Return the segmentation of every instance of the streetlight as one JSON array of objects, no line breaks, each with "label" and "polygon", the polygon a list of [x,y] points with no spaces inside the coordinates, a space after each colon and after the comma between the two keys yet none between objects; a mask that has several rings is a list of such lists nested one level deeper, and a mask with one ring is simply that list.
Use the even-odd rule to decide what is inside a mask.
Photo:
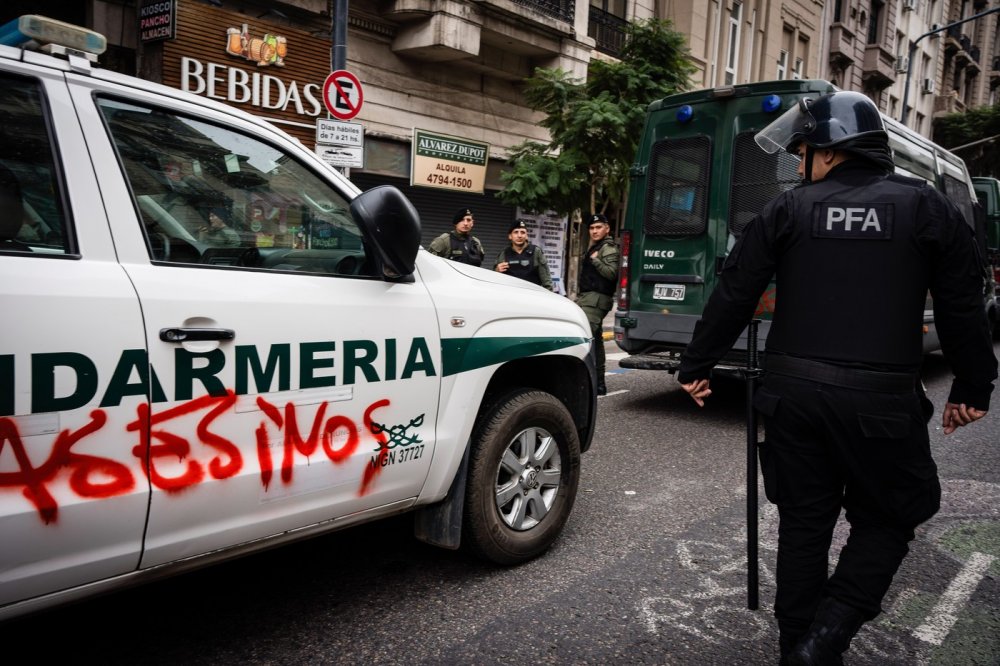
[{"label": "streetlight", "polygon": [[904,88],[904,92],[900,122],[905,125],[909,109],[907,105],[916,49],[918,43],[924,38],[956,26],[979,18],[1000,11],[1000,6],[998,6],[967,18],[956,21],[929,31],[921,35],[910,45],[908,57],[907,73]]}]

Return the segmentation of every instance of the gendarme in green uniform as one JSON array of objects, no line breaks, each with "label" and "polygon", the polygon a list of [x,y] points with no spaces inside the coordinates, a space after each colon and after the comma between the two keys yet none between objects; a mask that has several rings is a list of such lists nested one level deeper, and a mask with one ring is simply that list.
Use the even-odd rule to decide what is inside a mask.
[{"label": "gendarme in green uniform", "polygon": [[576,301],[588,318],[594,339],[594,349],[598,381],[598,394],[603,395],[607,392],[604,380],[605,368],[605,358],[603,342],[603,320],[613,306],[614,292],[620,264],[620,249],[609,236],[610,228],[607,218],[602,214],[598,213],[590,216],[588,228],[591,244],[587,251],[581,258]]},{"label": "gendarme in green uniform", "polygon": [[481,266],[485,255],[485,251],[478,238],[471,235],[471,230],[474,224],[474,217],[472,211],[466,207],[456,212],[453,218],[454,229],[435,238],[428,246],[428,251],[432,254],[455,261],[475,266]]}]

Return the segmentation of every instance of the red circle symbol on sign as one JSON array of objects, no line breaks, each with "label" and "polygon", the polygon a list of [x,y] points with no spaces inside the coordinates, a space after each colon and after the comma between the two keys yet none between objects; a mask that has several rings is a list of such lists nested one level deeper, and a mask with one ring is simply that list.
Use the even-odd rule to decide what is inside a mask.
[{"label": "red circle symbol on sign", "polygon": [[346,70],[335,70],[325,80],[323,88],[323,99],[328,112],[334,117],[341,120],[348,120],[354,118],[359,112],[363,103],[363,91],[359,79],[353,74]]}]

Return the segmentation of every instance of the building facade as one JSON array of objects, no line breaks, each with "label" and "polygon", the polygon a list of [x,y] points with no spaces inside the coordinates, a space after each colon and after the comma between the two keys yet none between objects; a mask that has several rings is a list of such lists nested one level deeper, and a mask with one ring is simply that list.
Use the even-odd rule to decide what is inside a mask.
[{"label": "building facade", "polygon": [[815,0],[636,0],[634,19],[656,18],[670,20],[676,29],[688,37],[692,60],[699,70],[691,79],[694,88],[704,88],[775,79],[806,78],[818,76],[822,51],[823,19],[823,3]]}]

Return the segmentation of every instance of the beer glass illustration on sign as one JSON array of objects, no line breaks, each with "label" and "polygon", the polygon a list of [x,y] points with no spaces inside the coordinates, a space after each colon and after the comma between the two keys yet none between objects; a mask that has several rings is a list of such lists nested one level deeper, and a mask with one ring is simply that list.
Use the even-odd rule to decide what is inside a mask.
[{"label": "beer glass illustration on sign", "polygon": [[271,65],[284,66],[284,59],[287,54],[287,37],[266,33],[261,37],[250,37],[247,23],[243,24],[242,29],[233,27],[227,28],[226,52],[231,55],[244,58],[254,62],[259,66],[266,66]]}]

